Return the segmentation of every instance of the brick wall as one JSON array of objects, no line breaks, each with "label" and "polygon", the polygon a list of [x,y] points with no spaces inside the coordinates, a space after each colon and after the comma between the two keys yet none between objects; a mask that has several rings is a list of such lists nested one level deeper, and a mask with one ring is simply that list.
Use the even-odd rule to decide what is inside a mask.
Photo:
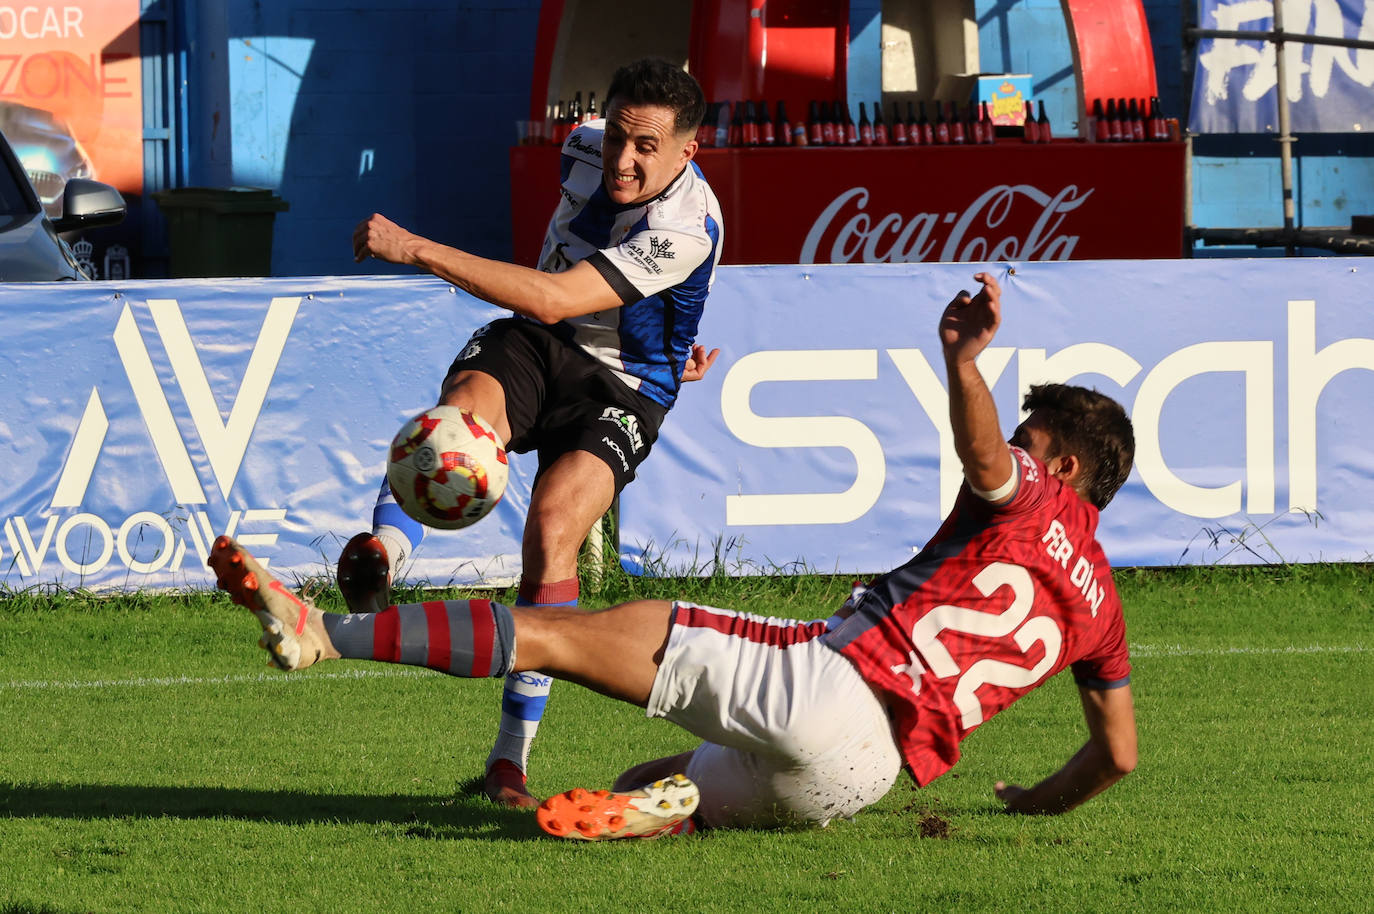
[{"label": "brick wall", "polygon": [[485,256],[510,257],[507,151],[514,123],[527,109],[539,0],[442,3],[420,0],[358,0],[324,3],[319,0],[280,0],[272,4],[230,4],[228,12],[228,83],[224,107],[233,137],[231,181],[274,187],[292,206],[276,220],[272,267],[278,275],[337,274],[405,269],[351,263],[349,240],[353,226],[372,211],[382,212],[408,228]]}]

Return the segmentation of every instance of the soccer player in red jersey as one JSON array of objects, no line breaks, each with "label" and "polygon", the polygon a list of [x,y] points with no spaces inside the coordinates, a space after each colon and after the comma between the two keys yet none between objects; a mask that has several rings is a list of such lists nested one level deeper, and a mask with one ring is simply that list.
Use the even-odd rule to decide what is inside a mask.
[{"label": "soccer player in red jersey", "polygon": [[981,291],[957,295],[942,314],[939,330],[948,376],[951,425],[966,479],[953,511],[919,555],[860,590],[831,620],[792,622],[678,602],[636,601],[591,614],[575,610],[509,608],[489,601],[442,601],[395,607],[376,614],[325,614],[285,589],[228,537],[218,540],[210,558],[222,588],[258,615],[272,660],[289,671],[326,659],[359,658],[426,666],[459,676],[500,676],[519,670],[546,670],[677,723],[706,741],[690,753],[645,763],[623,774],[612,791],[573,790],[545,801],[536,814],[546,832],[573,838],[655,837],[705,826],[763,827],[851,816],[884,796],[904,766],[922,787],[949,769],[959,757],[959,743],[974,729],[1062,669],[1071,668],[1079,689],[1089,739],[1059,770],[1030,788],[998,782],[994,790],[1009,812],[1062,813],[1106,789],[1136,767],[1136,734],[1122,609],[1095,533],[1099,513],[1127,478],[1135,447],[1130,422],[1121,406],[1099,393],[1065,385],[1034,386],[1024,402],[1029,415],[1007,444],[991,396],[974,362],[1000,325],[1000,289],[994,277],[980,272]]}]

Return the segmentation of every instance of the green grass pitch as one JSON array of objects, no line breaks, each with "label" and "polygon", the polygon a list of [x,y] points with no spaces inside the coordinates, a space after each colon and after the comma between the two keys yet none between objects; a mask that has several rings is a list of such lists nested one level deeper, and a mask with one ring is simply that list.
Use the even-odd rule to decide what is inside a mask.
[{"label": "green grass pitch", "polygon": [[[529,815],[496,809],[473,792],[497,721],[499,685],[355,661],[288,675],[264,668],[254,620],[217,595],[106,599],[6,594],[0,612],[0,914],[39,912],[644,911],[780,912],[1145,911],[1369,911],[1374,816],[1374,589],[1368,565],[1118,572],[1133,653],[1141,752],[1139,769],[1110,792],[1062,818],[1003,816],[990,790],[997,779],[1032,783],[1061,765],[1085,738],[1073,684],[1062,675],[972,735],[955,770],[919,792],[904,775],[886,799],[854,819],[811,831],[726,832],[660,842],[592,844],[545,839]],[[570,685],[557,685],[531,763],[536,793],[605,784],[639,759],[686,750],[694,740],[673,726]],[[598,606],[634,595],[672,596],[801,619],[827,615],[846,594],[849,582],[825,577],[643,581],[614,576],[585,602]]]}]

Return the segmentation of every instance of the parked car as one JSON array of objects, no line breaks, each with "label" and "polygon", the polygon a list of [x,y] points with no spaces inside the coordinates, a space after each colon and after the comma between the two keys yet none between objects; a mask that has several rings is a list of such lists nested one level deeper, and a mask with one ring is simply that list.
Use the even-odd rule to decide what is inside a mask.
[{"label": "parked car", "polygon": [[61,216],[54,220],[49,218],[26,172],[4,134],[0,131],[0,281],[13,282],[87,279],[69,246],[59,233],[120,223],[126,214],[127,206],[119,192],[111,186],[85,178],[73,178],[67,181],[62,196]]},{"label": "parked car", "polygon": [[91,161],[66,121],[49,111],[9,101],[0,101],[0,132],[4,133],[27,175],[49,217],[53,219],[61,218],[61,196],[67,182],[74,178],[96,178]]}]

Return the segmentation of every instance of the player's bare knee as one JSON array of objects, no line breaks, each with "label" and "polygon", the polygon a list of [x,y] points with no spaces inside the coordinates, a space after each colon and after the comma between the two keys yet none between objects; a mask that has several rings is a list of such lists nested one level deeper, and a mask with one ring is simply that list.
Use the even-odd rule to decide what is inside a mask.
[{"label": "player's bare knee", "polygon": [[543,505],[532,509],[527,518],[525,533],[525,552],[528,557],[541,561],[547,565],[565,564],[569,559],[575,562],[577,552],[588,531],[579,520],[570,516],[570,512],[558,510],[555,505]]}]

